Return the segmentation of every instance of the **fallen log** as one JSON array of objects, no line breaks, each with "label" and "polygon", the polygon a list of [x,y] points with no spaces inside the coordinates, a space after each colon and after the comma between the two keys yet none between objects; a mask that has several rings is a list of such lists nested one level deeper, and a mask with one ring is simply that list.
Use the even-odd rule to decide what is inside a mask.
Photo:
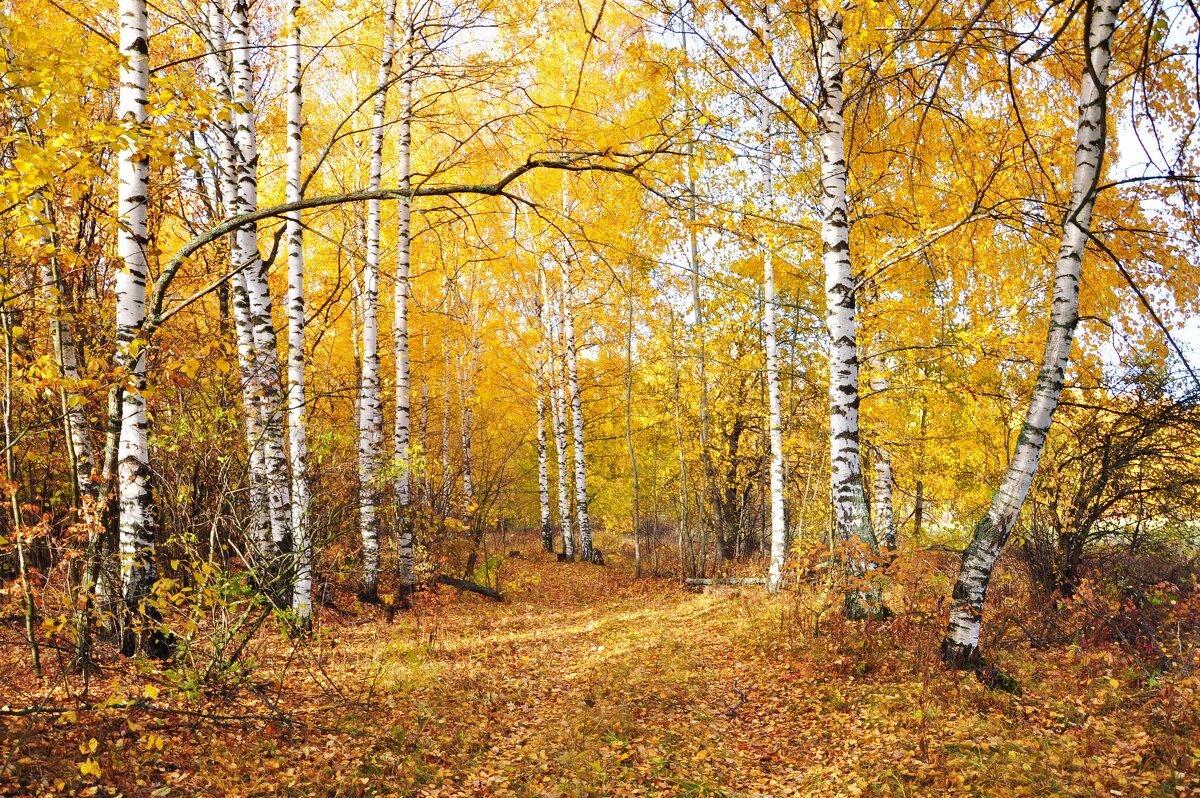
[{"label": "fallen log", "polygon": [[457,589],[476,593],[500,602],[504,601],[502,593],[494,589],[465,580],[443,575],[438,575],[433,582],[450,586]]},{"label": "fallen log", "polygon": [[698,586],[719,585],[766,585],[768,580],[764,577],[730,577],[728,578],[688,578],[685,584]]}]

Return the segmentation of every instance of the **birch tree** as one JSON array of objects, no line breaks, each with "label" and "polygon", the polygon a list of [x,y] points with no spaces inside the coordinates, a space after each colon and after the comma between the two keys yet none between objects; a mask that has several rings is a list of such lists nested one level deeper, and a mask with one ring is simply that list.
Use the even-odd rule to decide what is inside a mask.
[{"label": "birch tree", "polygon": [[1083,262],[1107,143],[1107,95],[1113,33],[1124,0],[1090,0],[1085,5],[1084,28],[1085,61],[1081,76],[1070,199],[1062,224],[1062,233],[1054,271],[1049,326],[1039,369],[1013,455],[986,514],[977,522],[971,541],[963,555],[953,591],[948,625],[941,647],[942,660],[956,669],[981,666],[979,644],[983,610],[992,570],[1014,526],[1037,469],[1063,388],[1079,312],[1079,293]]},{"label": "birch tree", "polygon": [[[310,501],[307,462],[305,291],[304,278],[304,241],[301,211],[288,212],[286,220],[288,263],[288,409],[289,452],[292,466],[291,498],[294,574],[293,572],[292,608],[301,630],[310,626],[312,611],[313,551],[309,512]],[[300,20],[301,0],[288,0],[285,14],[287,74],[286,157],[286,201],[295,203],[302,198],[301,177],[303,149],[302,36]]]},{"label": "birch tree", "polygon": [[[291,547],[291,516],[290,471],[285,436],[281,373],[266,262],[260,257],[257,222],[248,222],[239,226],[235,234],[238,262],[235,267],[244,280],[255,355],[255,380],[253,384],[261,421],[263,482],[266,486],[274,557]],[[250,59],[249,12],[246,0],[234,0],[230,13],[228,42],[232,77],[232,102],[235,142],[239,213],[249,213],[258,209],[258,149],[255,117],[255,88]]]},{"label": "birch tree", "polygon": [[[897,544],[893,502],[894,482],[891,453],[886,441],[880,439],[871,447],[873,464],[873,477],[871,503],[871,513],[874,525],[876,540],[882,542],[890,552],[894,552]],[[889,382],[882,373],[873,376],[870,383],[872,392],[877,395],[883,395],[889,388]]]},{"label": "birch tree", "polygon": [[[411,447],[411,382],[409,340],[409,324],[411,249],[411,199],[403,196],[397,201],[397,246],[394,301],[393,344],[396,375],[394,436],[397,554],[398,583],[402,593],[410,592],[415,586],[415,571],[413,521],[411,514],[411,475],[413,461]],[[415,25],[414,10],[410,0],[405,1],[401,18],[401,54],[399,132],[396,164],[398,189],[404,194],[411,192],[411,151],[414,102],[413,83]]]},{"label": "birch tree", "polygon": [[117,250],[123,266],[115,276],[116,328],[115,366],[125,382],[117,389],[121,421],[117,458],[120,569],[124,616],[121,649],[126,653],[149,649],[150,639],[146,630],[137,628],[153,618],[146,604],[157,577],[154,546],[155,521],[150,490],[149,446],[147,436],[148,420],[145,399],[145,352],[142,328],[146,320],[147,242],[147,205],[149,162],[140,145],[145,135],[149,82],[147,10],[145,0],[120,0],[118,8],[119,49],[124,59],[121,65],[118,116],[130,126],[130,136],[118,154]]},{"label": "birch tree", "polygon": [[557,460],[557,487],[561,533],[564,548],[563,557],[569,561],[574,559],[575,547],[571,519],[570,496],[568,489],[568,456],[566,430],[566,405],[561,366],[556,355],[558,337],[557,318],[547,287],[546,269],[539,270],[542,304],[546,311],[543,320],[547,352],[548,387],[551,400],[551,410]]},{"label": "birch tree", "polygon": [[[363,548],[362,601],[378,602],[380,546],[379,498],[381,483],[380,465],[383,440],[383,419],[378,342],[378,280],[380,255],[381,201],[373,198],[367,204],[365,261],[361,272],[360,315],[362,354],[358,404],[359,520]],[[371,131],[368,191],[378,191],[382,180],[386,106],[388,90],[392,80],[395,40],[396,0],[385,0],[383,43],[376,85]]]},{"label": "birch tree", "polygon": [[[537,421],[537,446],[540,522],[539,526],[542,545],[546,552],[553,553],[554,549],[552,519],[550,501],[547,456],[546,423],[546,395],[548,388],[548,342],[543,339],[538,346],[538,359],[535,378]],[[541,295],[535,302],[535,315],[538,325],[539,334],[545,329],[543,316],[545,312]]]},{"label": "birch tree", "polygon": [[569,397],[573,434],[576,512],[579,531],[580,555],[582,559],[589,562],[595,559],[592,543],[587,491],[587,479],[581,390],[579,382],[577,348],[572,309],[573,291],[570,274],[570,253],[565,253],[560,262],[560,315],[566,366],[566,380]]},{"label": "birch tree", "polygon": [[[859,372],[856,310],[856,283],[849,250],[849,223],[843,113],[843,16],[837,5],[822,6],[817,14],[816,48],[817,52],[819,145],[821,152],[821,194],[820,208],[822,259],[825,275],[826,321],[829,350],[829,384],[831,489],[835,528],[846,550],[851,577],[860,581],[868,578],[873,566],[868,555],[876,548],[864,486],[859,447]],[[879,611],[879,597],[861,584],[848,588],[845,609],[849,617],[862,617]]]},{"label": "birch tree", "polygon": [[[235,229],[228,237],[232,276],[230,282],[237,357],[240,376],[248,461],[248,485],[250,565],[265,568],[272,558],[273,544],[264,452],[263,416],[258,387],[261,376],[244,270],[256,261],[244,251],[245,241]],[[233,81],[230,68],[225,30],[225,17],[219,0],[209,0],[205,7],[206,59],[220,107],[214,126],[216,133],[216,185],[226,220],[236,216],[243,206],[239,191],[236,115],[233,105]]]},{"label": "birch tree", "polygon": [[[782,437],[782,416],[779,377],[776,318],[776,288],[773,253],[769,245],[764,247],[763,264],[764,317],[763,325],[768,397],[770,526],[770,558],[768,588],[773,592],[778,590],[782,578],[787,548],[787,531],[785,519]],[[761,165],[762,197],[765,213],[769,216],[774,205],[774,193],[772,169],[771,107],[769,101],[772,74],[769,66],[764,69],[762,90],[757,109],[761,138]],[[767,27],[762,40],[768,47],[771,39],[769,28],[771,9],[769,3],[764,9],[764,21]]]}]

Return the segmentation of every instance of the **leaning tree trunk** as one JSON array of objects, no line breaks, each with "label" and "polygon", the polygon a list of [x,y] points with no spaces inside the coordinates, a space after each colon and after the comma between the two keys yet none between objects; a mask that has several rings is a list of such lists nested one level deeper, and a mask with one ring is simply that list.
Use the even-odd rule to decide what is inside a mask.
[{"label": "leaning tree trunk", "polygon": [[[773,254],[768,245],[763,256],[764,318],[763,323],[768,397],[770,462],[769,473],[770,513],[770,558],[768,588],[772,593],[778,590],[782,579],[787,549],[787,531],[785,517],[782,436],[782,423],[776,319],[776,289]],[[770,113],[771,107],[767,97],[759,97],[758,112],[762,141],[761,166],[764,212],[769,216],[774,204],[771,148]],[[770,92],[770,65],[764,69],[762,92]],[[768,26],[770,21],[769,7],[764,13]],[[764,38],[769,42],[769,32]]]},{"label": "leaning tree trunk", "polygon": [[[409,593],[416,587],[413,520],[412,516],[411,386],[409,339],[409,323],[411,248],[411,200],[406,196],[397,200],[397,249],[394,302],[393,343],[396,374],[394,436],[394,453],[397,471],[395,481],[397,538],[397,575],[400,592]],[[414,22],[412,4],[406,1],[402,22],[401,102],[397,156],[398,190],[408,192],[411,187],[411,149],[413,102],[413,62]]]},{"label": "leaning tree trunk", "polygon": [[989,580],[998,557],[1014,525],[1035,474],[1059,399],[1079,314],[1079,288],[1085,249],[1106,147],[1106,93],[1113,32],[1123,0],[1095,0],[1087,5],[1085,41],[1087,62],[1082,71],[1071,198],[1063,223],[1061,240],[1055,268],[1049,326],[1040,367],[1013,456],[987,513],[978,521],[971,541],[964,553],[953,592],[948,627],[941,646],[942,661],[953,668],[977,667],[982,663],[979,650],[981,620]]},{"label": "leaning tree trunk", "polygon": [[568,490],[568,458],[566,428],[566,403],[562,385],[562,372],[556,351],[557,333],[557,319],[548,293],[545,269],[540,270],[542,304],[547,310],[543,320],[547,351],[547,366],[557,461],[557,488],[559,503],[559,512],[564,549],[563,556],[569,561],[574,559],[575,549],[570,510],[570,496]]},{"label": "leaning tree trunk", "polygon": [[[309,513],[310,498],[307,465],[305,308],[303,229],[300,210],[287,214],[286,229],[288,260],[288,417],[290,457],[292,462],[291,509],[293,555],[292,606],[297,625],[303,630],[311,626],[314,555]],[[301,0],[288,0],[285,22],[287,33],[287,109],[286,198],[289,203],[302,199],[301,177],[302,165],[302,73],[300,12]]]},{"label": "leaning tree trunk", "polygon": [[[379,503],[381,450],[383,442],[383,415],[380,385],[380,361],[378,349],[378,277],[380,249],[381,201],[376,199],[367,202],[366,255],[361,277],[360,314],[362,345],[361,375],[359,393],[358,465],[359,475],[359,517],[363,551],[363,569],[360,599],[373,602],[378,600],[380,537]],[[396,0],[386,0],[383,47],[379,66],[372,123],[370,166],[368,190],[377,191],[381,185],[387,92],[391,81],[394,52]]]},{"label": "leaning tree trunk", "polygon": [[[291,523],[290,466],[287,453],[283,415],[282,379],[266,263],[259,256],[257,224],[249,222],[235,233],[244,278],[255,349],[256,375],[254,386],[260,411],[263,463],[274,555],[288,550],[292,544]],[[228,43],[231,62],[233,113],[237,162],[237,191],[240,213],[250,213],[258,208],[257,169],[258,157],[255,121],[255,94],[250,57],[248,0],[235,0],[231,11]]]},{"label": "leaning tree trunk", "polygon": [[573,427],[576,509],[579,532],[580,556],[584,561],[594,560],[587,491],[587,479],[581,391],[578,374],[578,362],[571,301],[572,290],[570,282],[569,255],[565,255],[560,262],[560,290],[562,330],[567,369],[567,383]]},{"label": "leaning tree trunk", "polygon": [[[119,539],[121,583],[123,603],[122,650],[127,653],[148,649],[149,637],[144,625],[155,618],[147,603],[157,576],[154,555],[155,525],[150,487],[149,449],[147,435],[148,420],[145,399],[145,355],[142,332],[146,317],[147,243],[147,205],[149,162],[132,138],[118,154],[117,250],[124,266],[115,274],[116,328],[115,365],[124,384],[119,413],[121,421],[117,455],[117,473],[119,500]],[[120,67],[119,118],[135,129],[147,124],[146,106],[149,85],[147,12],[145,0],[119,0],[119,49],[124,59]]]},{"label": "leaning tree trunk", "polygon": [[867,584],[873,569],[872,556],[877,544],[871,526],[861,467],[858,413],[859,400],[856,305],[856,286],[850,259],[847,189],[847,170],[844,152],[842,43],[844,38],[840,11],[823,8],[818,15],[818,58],[820,143],[822,155],[820,214],[829,342],[830,380],[829,384],[831,488],[835,527],[839,538],[846,550],[850,574],[855,583],[848,586],[845,607],[848,617],[859,618],[881,611],[878,590]]}]

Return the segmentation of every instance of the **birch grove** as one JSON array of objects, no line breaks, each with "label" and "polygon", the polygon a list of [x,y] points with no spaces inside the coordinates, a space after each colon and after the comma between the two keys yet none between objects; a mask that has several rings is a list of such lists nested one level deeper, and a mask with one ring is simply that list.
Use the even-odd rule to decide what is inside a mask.
[{"label": "birch grove", "polygon": [[[1080,681],[1095,712],[1135,712],[1116,696],[1135,682],[1190,695],[1194,655],[1200,464],[1200,376],[1191,361],[1200,302],[1196,66],[1190,11],[1137,0],[1082,0],[1074,4],[718,3],[541,3],[523,8],[464,0],[164,4],[119,0],[117,14],[30,0],[0,12],[0,319],[5,457],[0,495],[0,615],[12,619],[0,657],[26,698],[6,709],[19,752],[0,768],[18,794],[63,777],[22,763],[45,713],[90,729],[116,693],[93,675],[111,668],[123,713],[156,714],[170,730],[184,690],[197,723],[229,716],[213,696],[258,704],[264,663],[309,663],[336,629],[349,650],[380,620],[425,649],[471,628],[522,663],[539,607],[566,603],[553,637],[572,660],[593,621],[629,625],[671,614],[678,628],[647,645],[690,645],[691,625],[723,634],[749,623],[769,649],[787,636],[814,679],[854,678],[864,686],[928,660],[901,628],[917,617],[946,623],[938,668],[920,673],[934,695],[970,668],[987,689],[1048,691],[1033,652],[1055,659],[1054,684]],[[160,750],[153,738],[116,750],[96,731],[71,777],[92,786],[110,775],[126,789],[121,758]],[[733,719],[779,674],[755,665],[714,711]],[[954,733],[922,714],[920,752],[936,759]],[[727,757],[712,747],[677,760],[710,766]],[[282,725],[292,706],[279,697],[260,717]],[[1063,641],[1087,641],[1088,679]],[[545,777],[581,793],[599,791],[553,769]],[[759,598],[734,602],[693,596],[730,590]],[[905,791],[950,788],[932,776]]]}]

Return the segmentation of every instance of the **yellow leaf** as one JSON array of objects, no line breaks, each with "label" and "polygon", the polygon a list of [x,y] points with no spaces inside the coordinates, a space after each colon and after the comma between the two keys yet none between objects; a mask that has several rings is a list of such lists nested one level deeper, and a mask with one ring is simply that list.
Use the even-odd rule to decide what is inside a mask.
[{"label": "yellow leaf", "polygon": [[[79,768],[82,775],[93,775],[99,778],[102,774],[100,767],[97,761],[90,758],[79,764]],[[95,743],[95,740],[90,741]]]},{"label": "yellow leaf", "polygon": [[144,688],[144,692],[147,697],[151,699],[155,699],[159,696],[160,690],[157,686],[153,685],[146,685]]}]

